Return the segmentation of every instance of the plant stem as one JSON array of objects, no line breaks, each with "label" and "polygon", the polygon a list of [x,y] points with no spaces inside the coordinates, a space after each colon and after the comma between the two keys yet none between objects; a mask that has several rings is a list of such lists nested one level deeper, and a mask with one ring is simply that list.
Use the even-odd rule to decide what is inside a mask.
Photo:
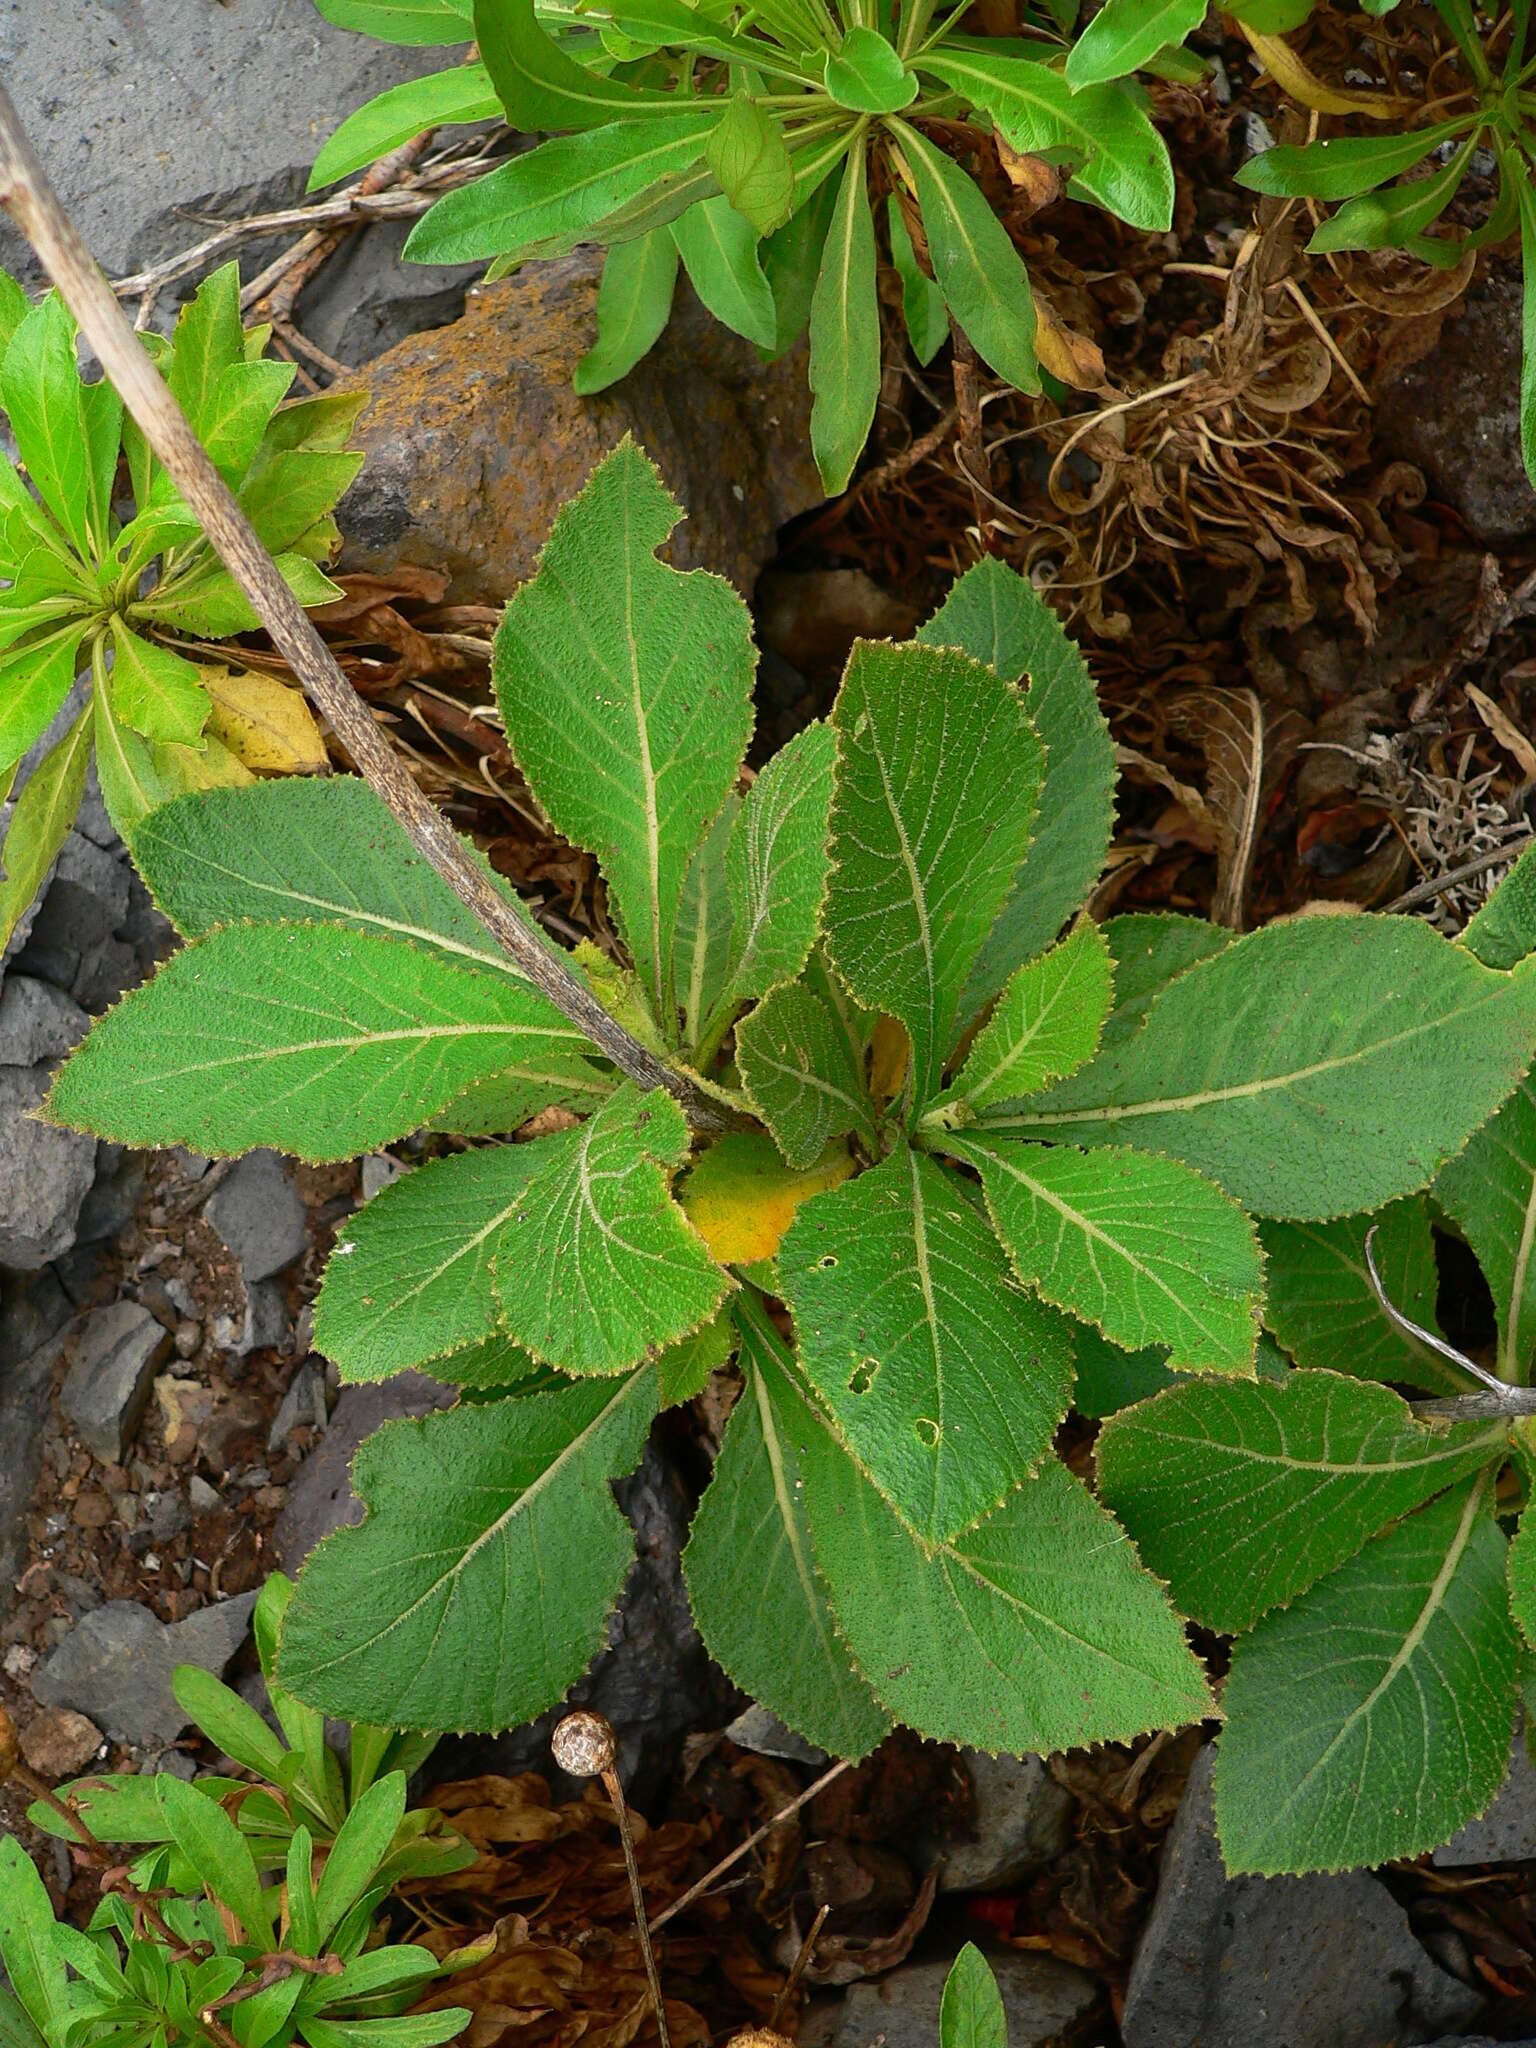
[{"label": "plant stem", "polygon": [[688,1076],[666,1065],[619,1025],[560,956],[551,952],[476,867],[447,821],[416,784],[345,677],[200,444],[58,198],[8,95],[0,87],[0,199],[31,245],[148,443],[203,526],[210,543],[252,606],[309,698],[329,723],[365,779],[398,819],[420,852],[532,984],[631,1079],[647,1089],[662,1087],[678,1099],[697,1128],[717,1131],[727,1121]]}]

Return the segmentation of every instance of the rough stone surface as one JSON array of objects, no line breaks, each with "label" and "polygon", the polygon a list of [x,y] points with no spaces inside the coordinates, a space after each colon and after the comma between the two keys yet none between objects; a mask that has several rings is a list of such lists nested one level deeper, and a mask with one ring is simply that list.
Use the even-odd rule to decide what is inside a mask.
[{"label": "rough stone surface", "polygon": [[21,1732],[20,1743],[23,1756],[32,1769],[51,1781],[72,1778],[85,1770],[102,1746],[102,1733],[90,1719],[68,1708],[48,1708],[31,1720]]},{"label": "rough stone surface", "polygon": [[48,1271],[7,1285],[0,1299],[0,1589],[15,1586],[25,1546],[24,1519],[41,1470],[44,1441],[38,1418],[46,1405],[62,1334],[73,1315],[73,1305],[56,1277]]},{"label": "rough stone surface", "polygon": [[176,1665],[192,1662],[219,1676],[243,1642],[257,1594],[253,1591],[198,1610],[179,1623],[166,1626],[137,1602],[111,1601],[84,1616],[32,1678],[32,1692],[42,1705],[69,1707],[89,1716],[111,1739],[146,1747],[173,1742],[187,1723],[170,1687]]},{"label": "rough stone surface", "polygon": [[724,1731],[725,1737],[740,1747],[760,1754],[792,1760],[816,1768],[825,1767],[830,1760],[827,1752],[813,1745],[783,1723],[767,1707],[754,1703],[727,1725]]},{"label": "rough stone surface", "polygon": [[[1048,1956],[1004,1952],[987,1957],[999,1985],[1006,2017],[1008,2048],[1057,2048],[1061,2042],[1077,2040],[1101,1999],[1101,1987],[1087,1974]],[[874,1981],[853,1984],[844,2002],[841,2021],[832,2039],[832,2048],[865,2048],[883,2036],[884,2048],[934,2048],[939,2038],[939,2013],[949,1961],[907,1964]]]},{"label": "rough stone surface", "polygon": [[74,1355],[60,1395],[60,1406],[87,1447],[104,1462],[121,1462],[147,1403],[155,1370],[170,1349],[171,1336],[146,1308],[124,1299],[89,1314],[74,1346]]},{"label": "rough stone surface", "polygon": [[283,1270],[303,1253],[309,1241],[305,1208],[279,1154],[269,1151],[255,1151],[240,1159],[205,1205],[204,1215],[239,1264],[247,1289]]},{"label": "rough stone surface", "polygon": [[61,1057],[81,1041],[90,1023],[85,1011],[60,990],[47,983],[17,973],[7,977],[0,995],[0,1066],[30,1067]]},{"label": "rough stone surface", "polygon": [[463,318],[449,327],[408,339],[369,366],[364,379],[373,395],[355,438],[368,460],[340,507],[345,569],[385,571],[402,562],[449,570],[451,601],[499,603],[532,572],[555,513],[627,431],[648,451],[688,515],[671,542],[675,565],[719,570],[749,596],[778,526],[822,499],[809,448],[805,355],[798,349],[765,370],[752,347],[711,319],[682,282],[667,334],[628,378],[595,398],[579,398],[569,386],[573,365],[591,343],[601,254],[589,251],[527,268],[514,278],[472,292]]},{"label": "rough stone surface", "polygon": [[44,1124],[32,1116],[48,1092],[51,1069],[43,1065],[32,1067],[0,1067],[0,1265],[34,1272],[73,1244],[75,1222],[93,1179],[96,1145],[94,1137]]},{"label": "rough stone surface", "polygon": [[1536,1858],[1536,1767],[1531,1760],[1524,1731],[1518,1729],[1512,1746],[1509,1775],[1486,1813],[1463,1827],[1451,1841],[1431,1854],[1431,1862],[1438,1867],[1458,1867],[1486,1863],[1520,1861]]},{"label": "rough stone surface", "polygon": [[1517,273],[1496,269],[1469,289],[1432,350],[1385,387],[1375,415],[1377,437],[1389,452],[1422,467],[1439,495],[1459,513],[1473,542],[1490,547],[1506,546],[1536,531],[1536,494],[1523,470],[1519,425],[1521,361],[1521,284]]},{"label": "rough stone surface", "polygon": [[1389,2048],[1427,2040],[1475,2020],[1482,2011],[1480,1996],[1436,1965],[1411,1934],[1405,1913],[1376,1879],[1365,1872],[1298,1878],[1226,1877],[1215,1833],[1213,1793],[1214,1748],[1208,1744],[1198,1758],[1163,1856],[1155,1904],[1133,1965],[1121,2028],[1127,2048],[1249,2048],[1259,2040],[1296,2048]]},{"label": "rough stone surface", "polygon": [[971,1839],[923,1846],[923,1868],[940,1863],[940,1891],[956,1893],[1007,1887],[1055,1856],[1067,1845],[1073,1804],[1069,1794],[1055,1782],[1040,1757],[991,1756],[978,1750],[960,1752],[975,1793]]},{"label": "rough stone surface", "polygon": [[272,1534],[276,1561],[291,1577],[318,1542],[335,1529],[356,1524],[363,1518],[363,1503],[351,1492],[351,1463],[361,1442],[388,1419],[426,1414],[452,1403],[456,1390],[421,1374],[406,1372],[378,1384],[344,1388],[333,1411],[325,1437],[304,1462],[290,1488],[287,1505]]}]

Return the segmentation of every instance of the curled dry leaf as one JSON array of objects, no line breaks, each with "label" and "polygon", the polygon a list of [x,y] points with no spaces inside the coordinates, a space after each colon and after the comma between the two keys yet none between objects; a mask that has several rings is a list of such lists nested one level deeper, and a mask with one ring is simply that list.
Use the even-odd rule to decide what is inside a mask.
[{"label": "curled dry leaf", "polygon": [[1255,691],[1202,688],[1178,693],[1167,702],[1166,715],[1170,730],[1199,748],[1206,761],[1205,809],[1214,826],[1217,840],[1217,882],[1212,919],[1235,930],[1243,929],[1245,900],[1259,826],[1307,727],[1296,712],[1283,709],[1268,714]]},{"label": "curled dry leaf", "polygon": [[1504,751],[1517,763],[1526,780],[1536,780],[1536,748],[1504,709],[1480,688],[1470,683],[1465,686],[1467,698]]}]

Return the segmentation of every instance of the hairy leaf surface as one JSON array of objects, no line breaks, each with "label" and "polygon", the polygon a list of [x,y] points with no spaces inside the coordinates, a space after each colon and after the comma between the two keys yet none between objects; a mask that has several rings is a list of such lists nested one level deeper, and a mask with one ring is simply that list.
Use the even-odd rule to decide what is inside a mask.
[{"label": "hairy leaf surface", "polygon": [[855,1132],[873,1149],[876,1141],[874,1115],[863,1077],[861,1055],[822,998],[800,982],[773,990],[736,1028],[736,1056],[745,1086],[789,1165],[810,1166],[832,1138]]},{"label": "hairy leaf surface", "polygon": [[801,974],[815,939],[827,878],[827,844],[837,740],[830,726],[817,721],[795,736],[758,776],[737,814],[726,854],[727,878],[733,913],[733,997],[757,997]]},{"label": "hairy leaf surface", "polygon": [[673,937],[673,979],[677,1002],[684,1018],[687,1042],[695,1044],[725,989],[731,966],[733,916],[726,874],[726,852],[741,804],[733,791],[693,857],[684,882]]},{"label": "hairy leaf surface", "polygon": [[1463,1152],[1446,1165],[1435,1185],[1436,1196],[1464,1232],[1491,1287],[1498,1321],[1502,1376],[1518,1382],[1528,1382],[1536,1349],[1536,1083],[1526,1076],[1491,1121],[1473,1135]]},{"label": "hairy leaf surface", "polygon": [[1263,1223],[1259,1229],[1266,1260],[1266,1324],[1301,1366],[1343,1372],[1359,1379],[1405,1383],[1441,1392],[1463,1392],[1467,1381],[1447,1361],[1401,1331],[1384,1312],[1371,1285],[1364,1247],[1366,1233],[1375,1225],[1372,1253],[1389,1300],[1411,1320],[1434,1331],[1438,1274],[1428,1208],[1423,1197],[1411,1197],[1370,1216],[1343,1217],[1327,1223]]},{"label": "hairy leaf surface", "polygon": [[1021,967],[1008,983],[989,1022],[976,1039],[956,1081],[953,1091],[977,1110],[1027,1097],[1086,1063],[1093,1056],[1112,996],[1112,963],[1102,929],[1085,920],[1060,945]]}]

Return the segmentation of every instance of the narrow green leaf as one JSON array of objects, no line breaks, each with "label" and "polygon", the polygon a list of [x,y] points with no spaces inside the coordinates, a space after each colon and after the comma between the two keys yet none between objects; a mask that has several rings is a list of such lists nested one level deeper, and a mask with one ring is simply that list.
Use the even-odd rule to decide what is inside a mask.
[{"label": "narrow green leaf", "polygon": [[776,1363],[769,1341],[754,1322],[742,1322],[742,1339],[748,1371],[684,1553],[683,1567],[693,1613],[710,1654],[736,1683],[807,1739],[837,1756],[862,1757],[888,1733],[890,1720],[856,1672],[839,1640],[813,1553],[800,1473],[784,1419],[800,1401]]},{"label": "narrow green leaf", "polygon": [[1271,1613],[1234,1649],[1216,1770],[1216,1822],[1225,1862],[1231,1874],[1342,1869],[1414,1856],[1440,1844],[1489,1804],[1507,1768],[1516,1701],[1518,1647],[1508,1608],[1505,1542],[1490,1513],[1490,1476],[1454,1488],[1383,1535],[1289,1608]]},{"label": "narrow green leaf", "polygon": [[194,744],[199,739],[212,704],[199,678],[196,665],[168,648],[129,632],[118,613],[111,618],[113,661],[110,684],[117,716],[128,726],[149,739]]},{"label": "narrow green leaf", "polygon": [[1532,188],[1529,171],[1523,158],[1518,173],[1513,178],[1519,211],[1523,279],[1522,290],[1522,359],[1520,405],[1520,430],[1523,461],[1528,478],[1536,479],[1536,192]]},{"label": "narrow green leaf", "polygon": [[962,1021],[975,1014],[1021,964],[1040,953],[1079,909],[1102,870],[1112,834],[1115,752],[1086,663],[1050,608],[1025,579],[993,557],[984,557],[957,580],[941,608],[916,636],[926,645],[955,647],[1025,688],[1025,707],[1046,749],[1046,764],[1033,837],[1004,904],[970,974],[961,1005]]},{"label": "narrow green leaf", "polygon": [[211,273],[178,316],[166,382],[228,484],[235,487],[259,447],[267,423],[292,382],[293,365],[247,360],[239,300],[240,280],[238,265],[230,261]]},{"label": "narrow green leaf", "polygon": [[273,1937],[272,1902],[262,1888],[250,1847],[221,1806],[181,1780],[164,1774],[156,1780],[156,1795],[173,1841],[197,1873],[198,1880],[211,1896],[234,1913],[243,1928],[245,1939],[262,1948],[270,1947]]},{"label": "narrow green leaf", "polygon": [[920,365],[929,364],[949,337],[949,321],[943,295],[935,281],[921,268],[895,192],[888,195],[888,230],[893,265],[901,282],[904,321],[913,352]]},{"label": "narrow green leaf", "polygon": [[[49,2048],[43,2035],[34,2025],[24,2008],[8,1989],[0,1986],[0,2048]],[[4,335],[0,334],[0,346]]]},{"label": "narrow green leaf", "polygon": [[1448,164],[1433,176],[1381,191],[1365,193],[1346,203],[1337,213],[1320,224],[1308,244],[1308,253],[1322,254],[1359,249],[1407,246],[1439,218],[1456,194],[1466,174],[1477,137],[1469,136]]},{"label": "narrow green leaf", "polygon": [[946,1980],[941,2001],[939,2028],[940,2048],[1007,2048],[1007,2022],[1003,2001],[994,1974],[974,1942],[967,1942],[956,1958]]},{"label": "narrow green leaf", "polygon": [[313,1877],[313,1838],[307,1826],[300,1822],[290,1839],[286,1860],[286,1905],[289,1918],[289,1941],[298,1954],[312,1958],[319,1954],[320,1942]]},{"label": "narrow green leaf", "polygon": [[305,188],[311,192],[367,166],[427,129],[499,118],[502,109],[484,64],[475,62],[404,81],[372,98],[341,123],[319,151]]},{"label": "narrow green leaf", "polygon": [[976,1109],[1023,1098],[1072,1072],[1092,1058],[1112,997],[1112,964],[1103,929],[1085,920],[1058,946],[1021,967],[1006,986],[991,1019],[975,1041],[955,1083],[954,1092]]},{"label": "narrow green leaf", "polygon": [[1237,1204],[1197,1173],[1176,1161],[1126,1148],[1074,1149],[945,1137],[943,1147],[979,1171],[992,1219],[1016,1273],[1056,1305],[1096,1325],[1128,1350],[1167,1345],[1174,1369],[1251,1374],[1257,1341],[1263,1270],[1256,1230]]},{"label": "narrow green leaf", "polygon": [[828,177],[807,194],[798,177],[794,213],[786,224],[764,240],[759,257],[774,295],[776,312],[775,357],[783,355],[806,331],[839,188]]},{"label": "narrow green leaf", "polygon": [[468,2008],[451,2007],[444,2009],[390,2017],[348,2021],[333,2021],[318,2017],[305,2018],[304,2033],[310,2048],[436,2048],[461,2034],[476,2015]]},{"label": "narrow green leaf", "polygon": [[511,126],[533,132],[593,128],[648,108],[677,109],[676,94],[642,90],[583,66],[568,55],[537,21],[533,0],[478,0],[473,9],[473,31],[479,51]]},{"label": "narrow green leaf", "polygon": [[849,28],[839,49],[827,55],[824,75],[826,91],[836,104],[855,113],[870,115],[891,115],[910,105],[919,90],[918,79],[909,72],[891,42],[874,28],[860,25]]},{"label": "narrow green leaf", "polygon": [[754,9],[756,19],[741,33],[722,25],[728,9],[695,7],[690,0],[612,0],[610,10],[614,23],[626,34],[640,41],[720,58],[725,62],[748,66],[769,76],[782,77],[802,86],[811,82],[810,65],[788,56],[778,44],[755,32],[758,28],[772,28],[777,10],[771,6]]},{"label": "narrow green leaf", "polygon": [[16,803],[0,854],[5,877],[0,886],[0,945],[6,944],[35,896],[63,844],[81,803],[90,756],[91,708],[88,704],[72,727],[33,770]]},{"label": "narrow green leaf", "polygon": [[325,1538],[305,1567],[284,1623],[278,1677],[326,1711],[400,1728],[492,1730],[518,1725],[560,1699],[603,1645],[606,1621],[634,1554],[633,1536],[607,1485],[638,1463],[656,1406],[656,1375],[648,1368],[621,1382],[594,1381],[520,1399],[473,1405],[389,1426],[364,1443],[355,1460],[354,1484],[370,1510],[362,1524]]},{"label": "narrow green leaf", "polygon": [[794,736],[755,780],[737,815],[726,853],[726,874],[733,914],[731,996],[740,999],[765,995],[772,987],[800,976],[815,940],[827,879],[829,821],[837,743],[831,727],[817,720]]},{"label": "narrow green leaf", "polygon": [[31,302],[22,287],[10,273],[0,269],[0,358],[8,346],[16,331],[31,309]]},{"label": "narrow green leaf", "polygon": [[1034,351],[1035,313],[1025,265],[1006,230],[977,186],[948,156],[907,124],[891,123],[914,181],[936,280],[949,311],[980,356],[1005,380],[1026,393],[1039,392],[1040,380]]},{"label": "narrow green leaf", "polygon": [[772,292],[758,258],[759,231],[722,195],[691,207],[673,223],[671,232],[689,279],[702,303],[723,324],[770,353],[775,345],[777,318]]},{"label": "narrow green leaf", "polygon": [[376,1782],[356,1801],[329,1850],[316,1894],[316,1910],[320,1942],[325,1943],[374,1878],[405,1815],[405,1776],[397,1770]]},{"label": "narrow green leaf", "polygon": [[681,574],[655,559],[681,514],[646,456],[627,438],[558,515],[534,576],[512,596],[496,636],[493,672],[510,742],[539,802],[559,831],[600,859],[633,960],[659,1020],[672,1020],[672,943],[682,886],[695,849],[727,799],[752,727],[751,686],[755,660],[746,606],[726,581],[703,571]]},{"label": "narrow green leaf", "polygon": [[861,1058],[825,1001],[802,983],[774,989],[736,1028],[736,1057],[746,1089],[789,1166],[804,1168],[814,1164],[832,1138],[856,1132],[872,1151],[878,1147],[874,1113],[865,1085]]},{"label": "narrow green leaf", "polygon": [[173,1674],[171,1691],[188,1718],[226,1755],[271,1783],[281,1783],[285,1754],[284,1747],[255,1709],[207,1670],[195,1665],[180,1665]]},{"label": "narrow green leaf", "polygon": [[726,853],[741,804],[733,791],[689,864],[674,928],[672,970],[677,1003],[683,1014],[686,1043],[696,1046],[706,1022],[724,993],[731,965],[733,919],[726,875]]},{"label": "narrow green leaf", "polygon": [[45,634],[0,656],[0,773],[14,768],[47,728],[64,703],[74,682],[85,623],[76,617]]},{"label": "narrow green leaf", "polygon": [[1504,1433],[1498,1423],[1467,1423],[1436,1429],[1417,1423],[1405,1400],[1388,1389],[1331,1373],[1303,1371],[1273,1382],[1184,1384],[1108,1420],[1100,1434],[1097,1451],[1102,1498],[1127,1527],[1182,1611],[1214,1630],[1239,1632],[1272,1608],[1286,1606],[1349,1559],[1382,1529],[1499,1456]]},{"label": "narrow green leaf", "polygon": [[409,1132],[476,1080],[513,1070],[541,1075],[551,1057],[561,1061],[586,1042],[541,996],[505,978],[455,966],[413,946],[334,926],[230,926],[184,948],[97,1025],[55,1080],[47,1111],[57,1120],[148,1146],[180,1143],[217,1154],[268,1145],[307,1158],[348,1159]]},{"label": "narrow green leaf", "polygon": [[809,383],[813,396],[810,437],[824,489],[830,497],[845,489],[868,436],[878,398],[881,366],[881,338],[876,283],[877,255],[867,191],[866,143],[862,134],[851,146],[826,238],[811,303]]},{"label": "narrow green leaf", "polygon": [[959,652],[865,643],[854,648],[833,713],[841,751],[832,817],[833,868],[825,913],[826,944],[835,967],[861,1002],[900,1018],[913,1041],[912,1103],[919,1110],[934,1096],[957,1029],[962,991],[1029,843],[1044,753],[1013,686]]},{"label": "narrow green leaf", "polygon": [[1409,131],[1362,137],[1327,138],[1305,145],[1283,145],[1255,155],[1235,174],[1238,183],[1250,190],[1275,196],[1305,196],[1338,201],[1362,194],[1414,167],[1444,142],[1460,138],[1476,118],[1469,116]]},{"label": "narrow green leaf", "polygon": [[1074,90],[1126,76],[1142,67],[1168,45],[1179,45],[1205,18],[1204,0],[1109,0],[1089,22],[1068,53],[1065,69],[1066,82]]},{"label": "narrow green leaf", "polygon": [[112,496],[121,447],[124,405],[115,388],[103,378],[80,387],[78,400],[86,449],[86,493],[85,516],[95,558],[100,559],[107,555],[113,536]]},{"label": "narrow green leaf", "polygon": [[54,1942],[55,1920],[49,1896],[35,1865],[13,1835],[0,1836],[0,1959],[29,2018],[51,2042],[61,2042],[71,2013],[65,1968]]},{"label": "narrow green leaf", "polygon": [[925,1546],[948,1542],[990,1510],[1037,1466],[1070,1402],[1072,1354],[1054,1319],[1040,1315],[1018,1286],[986,1221],[934,1162],[902,1146],[875,1169],[803,1204],[781,1243],[778,1262],[781,1289],[794,1317],[805,1372],[864,1470]]},{"label": "narrow green leaf", "polygon": [[1507,1566],[1511,1612],[1528,1647],[1536,1648],[1536,1516],[1532,1515],[1528,1501],[1509,1546]]},{"label": "narrow green leaf", "polygon": [[82,557],[89,560],[93,551],[86,513],[90,502],[89,452],[81,403],[82,388],[77,367],[75,322],[61,300],[52,292],[19,323],[0,364],[0,392],[21,461],[44,504]]},{"label": "narrow green leaf", "polygon": [[771,234],[789,218],[795,195],[795,171],[779,122],[747,95],[739,92],[731,98],[717,128],[710,135],[704,154],[726,200],[762,237]]},{"label": "narrow green leaf", "polygon": [[684,1337],[714,1315],[730,1284],[671,1197],[669,1173],[688,1157],[688,1131],[681,1110],[663,1090],[644,1094],[626,1084],[581,1127],[524,1147],[530,1174],[492,1258],[504,1328],[536,1358],[565,1372],[611,1374],[635,1365],[650,1351]]},{"label": "narrow green leaf", "polygon": [[1438,1275],[1428,1209],[1422,1196],[1392,1204],[1374,1216],[1347,1217],[1324,1223],[1263,1223],[1259,1228],[1266,1261],[1266,1324],[1301,1366],[1345,1373],[1363,1380],[1407,1383],[1441,1393],[1465,1391],[1466,1378],[1426,1346],[1406,1336],[1384,1312],[1371,1284],[1364,1249],[1365,1235],[1374,1224],[1373,1256],[1389,1299],[1412,1321],[1434,1330]]},{"label": "narrow green leaf", "polygon": [[1255,1214],[1301,1220],[1362,1212],[1422,1186],[1508,1094],[1527,1066],[1536,1029],[1536,973],[1493,974],[1418,920],[1356,917],[1278,923],[1241,938],[1184,973],[1156,998],[1140,1031],[996,1126],[1078,1143],[1135,1142],[1173,1154],[1209,1174]]},{"label": "narrow green leaf", "polygon": [[677,246],[669,230],[660,229],[608,248],[596,302],[597,339],[578,362],[573,377],[573,387],[580,395],[591,395],[619,381],[646,355],[666,326],[672,305],[678,264]]},{"label": "narrow green leaf", "polygon": [[314,0],[319,14],[333,25],[366,33],[388,42],[409,45],[436,45],[468,41],[474,33],[469,0]]}]

